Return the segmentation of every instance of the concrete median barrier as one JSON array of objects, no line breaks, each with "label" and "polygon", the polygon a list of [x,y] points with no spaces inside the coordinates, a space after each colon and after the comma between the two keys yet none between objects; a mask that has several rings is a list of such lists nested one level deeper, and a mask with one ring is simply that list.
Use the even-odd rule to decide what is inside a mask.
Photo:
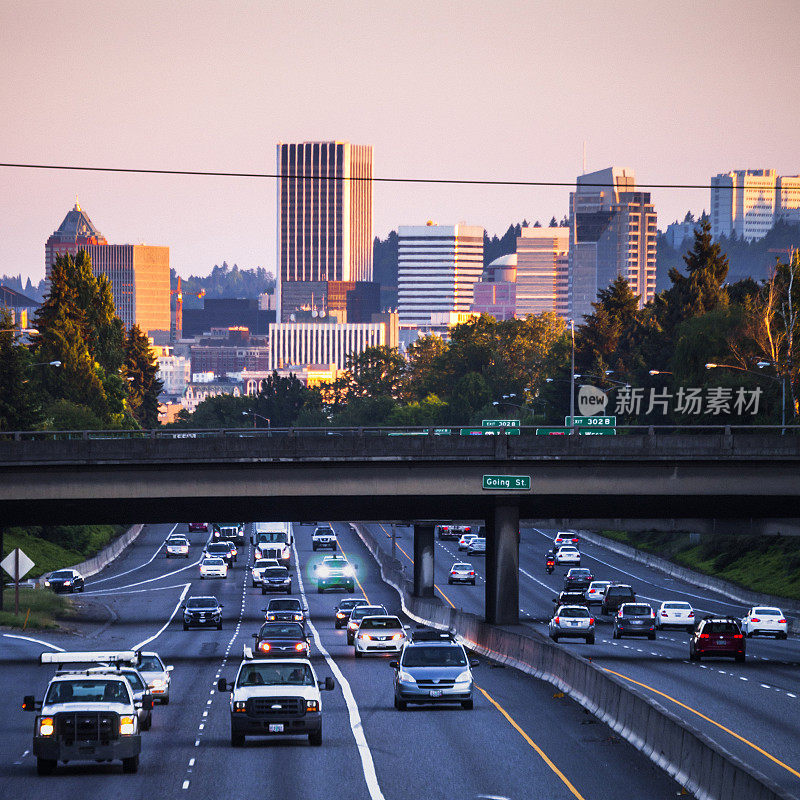
[{"label": "concrete median barrier", "polygon": [[680,786],[700,800],[731,800],[736,797],[751,800],[797,800],[772,781],[677,716],[657,701],[640,693],[621,680],[578,655],[557,645],[533,629],[522,634],[487,624],[476,616],[446,606],[434,598],[418,598],[411,595],[412,584],[364,525],[353,525],[354,529],[379,565],[383,580],[398,591],[404,612],[418,623],[453,631],[466,646],[487,658],[520,670],[550,683],[567,694],[668,773]]}]

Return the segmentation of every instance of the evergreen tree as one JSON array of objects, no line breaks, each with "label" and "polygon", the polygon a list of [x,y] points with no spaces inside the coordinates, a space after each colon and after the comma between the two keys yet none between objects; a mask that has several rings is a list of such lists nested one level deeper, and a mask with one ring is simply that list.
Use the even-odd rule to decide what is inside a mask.
[{"label": "evergreen tree", "polygon": [[[30,382],[31,372],[31,361],[28,349],[19,343],[17,335],[11,330],[13,326],[11,314],[8,310],[0,307],[0,332],[0,348],[0,430],[31,430],[41,422],[40,408]],[[50,367],[40,367],[36,369],[45,369]]]},{"label": "evergreen tree", "polygon": [[164,385],[158,377],[158,366],[155,355],[150,347],[148,338],[137,325],[133,325],[129,331],[125,341],[124,364],[124,373],[129,382],[128,394],[130,407],[138,423],[147,430],[158,426],[158,396]]}]

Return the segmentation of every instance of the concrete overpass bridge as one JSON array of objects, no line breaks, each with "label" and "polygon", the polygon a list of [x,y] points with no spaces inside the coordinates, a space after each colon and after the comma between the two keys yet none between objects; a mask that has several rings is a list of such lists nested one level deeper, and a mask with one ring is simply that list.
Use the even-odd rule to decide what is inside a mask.
[{"label": "concrete overpass bridge", "polygon": [[520,519],[711,519],[728,529],[754,530],[800,517],[800,436],[792,428],[785,434],[725,428],[698,434],[683,433],[606,436],[388,436],[381,430],[333,431],[138,432],[130,439],[121,433],[83,432],[67,438],[8,435],[0,439],[0,517],[5,525],[62,523],[186,521],[190,519],[295,520],[415,520],[415,586],[421,595],[433,593],[433,521],[445,519],[485,519],[487,535],[486,614],[490,621],[515,622],[518,614],[518,531]]}]

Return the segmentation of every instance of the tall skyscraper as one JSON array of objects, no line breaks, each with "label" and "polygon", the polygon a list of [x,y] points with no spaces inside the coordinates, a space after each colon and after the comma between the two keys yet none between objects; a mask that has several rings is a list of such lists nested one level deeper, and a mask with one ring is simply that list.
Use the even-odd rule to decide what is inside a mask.
[{"label": "tall skyscraper", "polygon": [[170,333],[170,281],[169,248],[149,245],[111,245],[94,226],[77,202],[74,208],[68,213],[61,225],[46,242],[45,249],[46,279],[50,274],[51,268],[57,256],[66,254],[75,257],[80,250],[85,250],[91,259],[94,276],[105,275],[109,278],[116,312],[127,329],[136,324],[160,344],[168,344]]},{"label": "tall skyscraper", "polygon": [[640,308],[653,299],[655,293],[657,217],[648,192],[636,192],[634,172],[626,168],[612,167],[577,177],[576,191],[570,193],[569,288],[570,316],[577,321],[593,312],[592,303],[596,301],[598,291],[606,288],[619,275],[624,276],[639,299]]},{"label": "tall skyscraper", "polygon": [[753,170],[737,170],[719,174],[711,178],[711,225],[714,238],[735,236],[740,239],[751,241],[763,238],[774,225],[778,217],[795,224],[800,221],[800,176],[778,176],[774,168]]},{"label": "tall skyscraper", "polygon": [[334,281],[359,282],[372,280],[372,184],[373,154],[371,146],[334,141],[330,142],[278,143],[277,148],[277,267],[277,300],[280,320],[280,296],[282,284],[293,281]]},{"label": "tall skyscraper", "polygon": [[549,311],[565,318],[569,317],[569,227],[523,227],[516,243],[517,260],[516,283],[516,315],[520,317]]},{"label": "tall skyscraper", "polygon": [[398,307],[400,324],[430,324],[432,314],[449,312],[466,313],[470,311],[473,300],[473,285],[480,280],[483,269],[483,227],[460,224],[448,226],[429,224],[425,226],[399,226],[398,231]]}]

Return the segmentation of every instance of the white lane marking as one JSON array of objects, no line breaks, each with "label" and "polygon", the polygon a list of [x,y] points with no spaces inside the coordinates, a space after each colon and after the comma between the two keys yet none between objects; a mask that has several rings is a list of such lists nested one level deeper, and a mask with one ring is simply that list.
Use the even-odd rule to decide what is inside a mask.
[{"label": "white lane marking", "polygon": [[[669,587],[663,587],[651,581],[636,575],[608,562],[587,553],[580,554],[594,560],[606,566],[632,578],[640,582],[668,592],[672,594],[676,593],[702,600],[720,604],[735,608],[741,608],[743,603],[733,603],[706,596],[694,594],[680,589]],[[531,529],[548,539],[552,538],[536,527]],[[663,601],[657,598],[645,597],[658,603]],[[707,609],[699,609],[697,610],[708,611]]]},{"label": "white lane marking", "polygon": [[787,696],[791,697],[796,699],[797,697],[798,696],[792,693],[788,692],[787,691]]},{"label": "white lane marking", "polygon": [[[181,568],[153,578],[125,585],[119,587],[115,587],[114,591],[132,588],[159,581],[171,576],[178,574],[184,571],[199,566],[202,557],[196,561]],[[85,592],[86,596],[97,594],[108,593],[108,590],[99,590],[96,592]]]},{"label": "white lane marking", "polygon": [[[371,752],[364,733],[358,707],[350,685],[336,663],[322,644],[320,636],[314,625],[307,619],[307,623],[313,635],[316,646],[324,657],[329,667],[339,682],[346,703],[348,708],[350,724],[361,760],[364,776],[371,800],[386,800],[379,785]],[[294,552],[294,560],[297,567],[298,584],[304,605],[308,607],[299,561],[293,527],[292,548]]]},{"label": "white lane marking", "polygon": [[185,780],[182,785],[182,789],[185,790],[187,790],[188,789],[190,784],[189,780]]},{"label": "white lane marking", "polygon": [[199,747],[200,743],[200,741],[201,740],[197,739],[194,744],[195,747]]},{"label": "white lane marking", "polygon": [[154,635],[131,647],[130,650],[139,650],[160,636],[168,627],[177,613],[181,606],[191,585],[189,582],[184,587],[183,591],[172,613],[166,623]]},{"label": "white lane marking", "polygon": [[[116,579],[136,571],[150,564],[158,556],[165,542],[161,542],[152,557],[147,561],[131,569],[115,575],[91,581],[90,585]],[[165,540],[174,532],[178,525],[178,523],[176,523],[166,536]]]},{"label": "white lane marking", "polygon": [[50,648],[53,650],[60,652],[65,652],[64,649],[52,644],[36,638],[13,634],[3,634],[4,637],[14,639],[22,640],[42,645]]},{"label": "white lane marking", "polygon": [[23,762],[22,761],[30,752],[31,751],[27,750],[23,752],[23,753],[20,757],[20,759],[14,762],[15,765],[19,765]]},{"label": "white lane marking", "polygon": [[741,676],[739,676],[739,679],[743,681],[748,681],[748,678]]},{"label": "white lane marking", "polygon": [[119,591],[116,589],[108,589],[85,593],[88,595],[95,597],[99,596],[118,595],[128,595],[145,593],[175,589],[184,587],[187,584],[176,584],[162,587],[151,587],[126,591]]}]

